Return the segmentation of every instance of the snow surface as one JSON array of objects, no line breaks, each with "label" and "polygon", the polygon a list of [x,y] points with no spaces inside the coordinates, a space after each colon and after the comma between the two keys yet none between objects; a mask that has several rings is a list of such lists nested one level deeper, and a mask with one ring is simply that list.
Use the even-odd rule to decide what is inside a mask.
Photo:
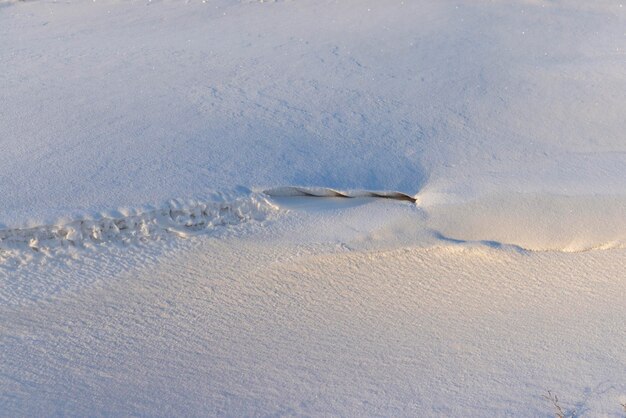
[{"label": "snow surface", "polygon": [[[528,253],[509,248],[453,244],[406,245],[420,236],[397,235],[398,221],[421,218],[413,204],[386,200],[337,199],[326,205],[313,198],[286,203],[291,213],[250,233],[218,237],[199,235],[171,242],[172,247],[135,247],[103,257],[102,252],[86,254],[69,270],[29,264],[29,274],[14,279],[11,303],[0,304],[1,415],[225,416],[554,416],[554,407],[542,397],[550,390],[556,393],[564,410],[584,416],[622,417],[626,393],[625,306],[626,282],[626,250]],[[24,288],[33,283],[64,286],[53,298],[30,300]],[[121,262],[125,270],[109,274]]]},{"label": "snow surface", "polygon": [[47,224],[68,216],[161,204],[171,198],[188,197],[242,185],[251,188],[303,186],[427,192],[431,200],[467,200],[491,193],[530,193],[568,195],[624,195],[626,190],[626,153],[624,105],[626,94],[626,11],[618,1],[525,1],[521,2],[357,1],[298,1],[267,3],[216,0],[205,2],[88,1],[19,3],[3,7],[0,17],[1,98],[2,103],[0,172],[3,198],[0,221],[7,226]]},{"label": "snow surface", "polygon": [[434,0],[150,1],[37,1],[0,1],[0,416],[84,415],[195,416],[218,415],[553,416],[556,408],[542,396],[553,390],[567,415],[623,417],[626,392],[625,322],[626,264],[626,8],[619,0],[438,1]]}]

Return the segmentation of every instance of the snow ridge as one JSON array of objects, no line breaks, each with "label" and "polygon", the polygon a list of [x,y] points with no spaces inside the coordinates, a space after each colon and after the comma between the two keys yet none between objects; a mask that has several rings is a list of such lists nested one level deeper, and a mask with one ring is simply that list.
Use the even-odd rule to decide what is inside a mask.
[{"label": "snow ridge", "polygon": [[382,191],[360,190],[339,191],[331,188],[313,187],[303,187],[290,186],[268,189],[263,192],[269,196],[280,197],[298,196],[321,197],[361,198],[366,197],[383,198],[397,200],[416,202],[416,197],[403,193],[395,191]]}]

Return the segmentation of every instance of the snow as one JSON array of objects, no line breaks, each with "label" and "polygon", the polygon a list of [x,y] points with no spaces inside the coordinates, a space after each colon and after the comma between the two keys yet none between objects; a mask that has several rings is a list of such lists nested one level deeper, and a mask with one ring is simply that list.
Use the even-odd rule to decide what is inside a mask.
[{"label": "snow", "polygon": [[134,243],[157,240],[166,240],[173,237],[184,238],[194,234],[212,232],[216,227],[231,226],[249,222],[266,220],[277,208],[264,196],[242,191],[240,197],[217,195],[212,196],[212,200],[200,201],[193,199],[171,201],[166,205],[158,209],[133,214],[125,213],[115,217],[103,217],[95,219],[82,219],[64,224],[46,225],[24,229],[7,229],[0,232],[0,260],[6,264],[20,264],[20,258],[31,256],[35,253],[40,253],[47,257],[64,253],[74,253],[76,249],[91,248],[110,243],[125,246]]},{"label": "snow", "polygon": [[542,396],[553,390],[566,412],[586,416],[621,416],[626,398],[626,359],[623,353],[626,220],[626,10],[617,0],[415,1],[325,0],[259,1],[217,0],[195,1],[0,1],[0,415],[134,415],[549,416],[556,408]]},{"label": "snow", "polygon": [[[6,415],[107,415],[172,416],[312,415],[373,416],[553,416],[554,408],[542,396],[553,390],[565,410],[577,410],[581,416],[623,416],[620,402],[625,400],[624,302],[624,250],[594,251],[573,254],[556,252],[530,253],[476,245],[387,246],[395,225],[380,213],[409,217],[415,215],[411,203],[377,200],[366,202],[344,199],[334,202],[335,208],[322,210],[314,208],[293,210],[288,217],[253,234],[216,239],[202,234],[179,242],[182,246],[144,267],[103,278],[91,286],[66,291],[47,302],[26,302],[16,306],[2,305],[2,369],[0,402]],[[313,237],[300,238],[303,231],[312,231]],[[332,227],[318,228],[321,218]]]},{"label": "snow", "polygon": [[314,186],[353,189],[395,190],[413,195],[423,190],[444,200],[467,200],[488,193],[553,193],[571,195],[622,194],[626,188],[623,103],[625,90],[624,31],[626,11],[615,2],[535,2],[510,5],[499,2],[356,2],[304,1],[263,4],[221,0],[207,2],[27,2],[5,7],[0,17],[3,101],[1,173],[4,201],[0,221],[7,226],[49,224],[61,217],[160,204],[171,199],[238,187]]}]

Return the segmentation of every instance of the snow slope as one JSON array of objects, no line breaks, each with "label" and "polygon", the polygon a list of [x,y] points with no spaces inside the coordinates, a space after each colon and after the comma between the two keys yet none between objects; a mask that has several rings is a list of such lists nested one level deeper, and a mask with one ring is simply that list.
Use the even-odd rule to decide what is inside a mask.
[{"label": "snow slope", "polygon": [[626,189],[625,47],[626,10],[616,1],[519,2],[349,1],[301,1],[265,3],[218,0],[206,2],[84,1],[19,3],[3,7],[0,18],[1,101],[4,105],[0,125],[1,223],[8,227],[54,223],[60,218],[75,218],[126,208],[133,209],[236,187],[318,186],[345,189],[395,190],[410,194],[422,193],[424,202],[466,201],[497,193],[618,196],[623,202]]},{"label": "snow slope", "polygon": [[289,203],[290,214],[256,232],[217,239],[202,234],[183,241],[152,264],[136,258],[136,249],[97,261],[105,271],[110,263],[133,261],[136,267],[112,276],[106,272],[88,286],[72,281],[75,274],[64,274],[65,289],[51,298],[0,305],[0,365],[0,415],[211,416],[492,416],[554,417],[554,407],[542,397],[551,389],[565,411],[588,417],[623,417],[620,402],[626,402],[625,304],[626,285],[624,249],[578,253],[528,253],[509,248],[452,244],[420,246],[406,244],[413,238],[396,234],[397,220],[417,215],[411,203],[373,200],[342,200],[319,206],[314,201]]},{"label": "snow slope", "polygon": [[193,1],[0,1],[0,415],[124,416],[239,415],[550,416],[555,408],[541,396],[553,389],[568,414],[620,417],[620,403],[626,403],[626,359],[623,354],[626,282],[626,9],[618,0],[412,1],[391,0]]}]

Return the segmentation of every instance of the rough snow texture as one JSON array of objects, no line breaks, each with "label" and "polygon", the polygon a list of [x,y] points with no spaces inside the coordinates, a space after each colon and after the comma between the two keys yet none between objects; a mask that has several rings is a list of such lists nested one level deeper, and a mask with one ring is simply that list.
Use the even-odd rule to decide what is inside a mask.
[{"label": "rough snow texture", "polygon": [[[50,300],[16,306],[0,305],[1,343],[0,405],[4,415],[215,416],[382,416],[554,417],[554,407],[541,397],[551,390],[558,395],[563,410],[579,412],[577,416],[622,418],[626,396],[625,371],[625,254],[623,249],[572,254],[556,253],[529,254],[479,246],[446,245],[428,249],[411,247],[364,250],[361,234],[377,232],[350,223],[363,209],[395,211],[396,201],[381,207],[376,203],[335,213],[336,221],[316,234],[333,234],[333,229],[352,230],[338,242],[302,244],[289,224],[284,237],[262,234],[246,239],[212,240],[200,235],[186,240],[181,250],[160,259],[159,264],[101,279],[87,288],[65,292]],[[301,220],[303,229],[316,229],[306,220]]]},{"label": "rough snow texture", "polygon": [[[549,0],[401,1],[359,0],[53,1],[0,1],[0,416],[114,416],[301,415],[376,416],[550,416],[556,408],[541,396],[553,389],[567,415],[621,417],[626,399],[625,312],[626,178],[626,8],[618,1]],[[162,206],[176,195],[185,199]]]},{"label": "rough snow texture", "polygon": [[47,256],[54,256],[68,248],[87,248],[107,243],[124,245],[151,240],[159,240],[179,237],[184,238],[196,233],[211,232],[214,228],[231,226],[252,221],[265,221],[269,214],[277,208],[261,195],[254,194],[249,196],[231,200],[214,201],[200,201],[188,199],[173,200],[160,209],[116,218],[86,219],[75,220],[65,224],[47,225],[30,228],[0,230],[0,264],[12,264],[18,259],[22,258],[24,252],[40,252]]}]

